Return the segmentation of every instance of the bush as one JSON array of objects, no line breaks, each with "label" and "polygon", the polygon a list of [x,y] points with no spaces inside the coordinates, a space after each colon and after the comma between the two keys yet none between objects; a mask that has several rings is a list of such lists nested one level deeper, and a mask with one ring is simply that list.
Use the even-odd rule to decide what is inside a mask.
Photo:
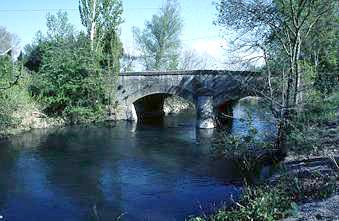
[{"label": "bush", "polygon": [[332,196],[336,191],[336,177],[330,174],[322,174],[316,171],[307,171],[294,175],[288,174],[281,177],[278,185],[280,189],[282,189],[289,194],[291,199],[296,202],[310,202],[316,200],[320,200]]},{"label": "bush", "polygon": [[105,112],[100,106],[95,106],[97,107],[67,107],[64,111],[63,116],[67,119],[68,119],[70,124],[84,124],[96,122],[104,120]]},{"label": "bush", "polygon": [[259,185],[255,187],[249,186],[245,186],[240,201],[235,203],[231,208],[222,208],[213,215],[193,218],[189,221],[233,221],[237,220],[246,221],[268,221],[279,220],[295,214],[297,211],[297,203],[311,202],[315,200],[320,200],[332,196],[336,191],[336,177],[335,173],[320,173],[317,171],[307,171],[300,171],[296,174],[294,174],[283,172],[273,183],[273,179],[270,184]]},{"label": "bush", "polygon": [[78,123],[87,122],[102,117],[93,115],[102,114],[107,99],[105,96],[105,77],[99,66],[98,60],[95,55],[91,52],[89,43],[86,37],[80,34],[80,35],[66,39],[61,39],[45,44],[46,50],[43,50],[41,67],[38,72],[33,74],[33,83],[30,89],[32,93],[44,107],[44,112],[50,116],[64,116],[72,123]]},{"label": "bush", "polygon": [[227,208],[219,210],[216,214],[209,217],[202,218],[200,217],[191,219],[191,221],[209,220],[212,221],[233,221],[237,220],[246,221],[270,221],[282,219],[287,217],[293,213],[296,206],[292,201],[289,195],[281,189],[269,186],[263,186],[259,187],[245,187],[242,198],[239,202],[235,203],[235,204],[232,208],[228,209]]},{"label": "bush", "polygon": [[288,142],[291,151],[298,154],[317,153],[327,147],[323,144],[325,140],[324,132],[326,135],[327,131],[326,124],[331,123],[331,122],[335,124],[336,118],[336,112],[339,105],[339,93],[337,92],[332,93],[328,98],[323,98],[321,94],[315,92],[311,95],[309,95],[308,99],[304,107],[304,111],[297,114],[293,117],[287,142]]},{"label": "bush", "polygon": [[[10,127],[17,127],[21,122],[25,116],[24,115],[28,110],[32,110],[34,106],[33,102],[28,92],[28,86],[30,83],[31,79],[27,72],[23,69],[20,62],[14,63],[9,56],[0,56],[0,75],[1,73],[0,83],[0,130],[4,130]],[[24,112],[21,110],[25,110]]]},{"label": "bush", "polygon": [[236,135],[230,134],[224,131],[221,131],[213,142],[212,147],[213,154],[217,157],[221,157],[225,159],[236,163],[237,166],[242,173],[242,175],[246,178],[248,182],[252,182],[260,173],[263,166],[270,164],[276,161],[275,151],[273,147],[273,142],[268,140],[264,141],[263,138],[259,137],[257,129],[252,125],[252,120],[249,114],[248,119],[243,119],[247,125],[248,130],[246,134],[240,135]]}]

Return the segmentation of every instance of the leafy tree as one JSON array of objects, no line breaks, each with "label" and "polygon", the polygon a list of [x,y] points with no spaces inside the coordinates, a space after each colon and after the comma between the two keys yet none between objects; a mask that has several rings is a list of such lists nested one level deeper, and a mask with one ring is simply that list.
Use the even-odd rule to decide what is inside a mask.
[{"label": "leafy tree", "polygon": [[96,51],[101,50],[105,51],[106,53],[111,51],[115,47],[119,45],[118,32],[119,25],[123,22],[122,17],[123,8],[122,7],[122,2],[119,0],[79,0],[79,10],[81,18],[82,23],[85,27],[90,38],[91,44],[91,49]]},{"label": "leafy tree", "polygon": [[160,70],[177,69],[178,67],[179,57],[180,53],[179,49],[180,45],[180,35],[182,28],[182,21],[180,15],[179,6],[176,0],[168,0],[165,4],[160,11],[159,15],[153,15],[152,20],[146,22],[145,27],[143,31],[137,28],[133,30],[136,40],[142,55],[143,62],[145,66],[146,70]]},{"label": "leafy tree", "polygon": [[47,39],[53,40],[57,40],[60,39],[60,40],[69,38],[73,37],[75,33],[73,25],[69,23],[67,12],[63,12],[62,10],[58,11],[56,15],[50,14],[50,12],[47,16],[47,20],[46,24],[47,28]]},{"label": "leafy tree", "polygon": [[56,116],[63,117],[71,123],[89,122],[98,120],[105,117],[105,106],[107,99],[105,92],[105,83],[104,73],[101,67],[99,55],[92,53],[90,41],[84,33],[76,33],[69,22],[65,13],[59,13],[56,15],[48,15],[47,20],[47,36],[40,34],[28,57],[28,61],[34,61],[33,58],[38,57],[38,68],[36,68],[36,72],[32,72],[32,83],[29,89],[33,95],[40,103],[44,112],[50,116]]},{"label": "leafy tree", "polygon": [[310,36],[303,46],[303,58],[306,64],[310,67],[312,72],[311,81],[309,84],[314,84],[315,88],[324,96],[330,94],[334,89],[337,84],[338,62],[338,57],[339,45],[337,44],[338,34],[337,25],[339,21],[339,17],[338,13],[339,7],[339,3],[336,3],[328,12],[325,16],[321,17],[313,30],[311,31]]},{"label": "leafy tree", "polygon": [[114,103],[114,93],[116,86],[115,84],[120,71],[120,60],[123,53],[122,44],[119,38],[119,25],[123,22],[122,17],[123,8],[121,0],[79,0],[79,8],[82,24],[86,27],[88,36],[89,36],[91,44],[91,50],[94,56],[98,58],[102,68],[108,75],[103,83],[105,86],[109,99],[109,107]]},{"label": "leafy tree", "polygon": [[38,72],[41,66],[42,58],[43,54],[52,46],[64,41],[71,40],[75,37],[76,34],[74,26],[70,24],[67,13],[68,12],[58,11],[56,15],[52,14],[48,14],[46,18],[46,22],[47,30],[46,36],[44,36],[42,32],[38,31],[35,37],[33,44],[25,46],[25,51],[23,59],[25,67],[34,72]]},{"label": "leafy tree", "polygon": [[[0,56],[0,134],[7,128],[16,126],[21,123],[22,118],[24,114],[28,111],[32,109],[33,104],[31,100],[27,89],[30,81],[30,77],[27,73],[23,67],[22,62],[18,61],[14,62],[11,56],[7,55],[2,55],[4,56]],[[26,112],[22,112],[23,109]]]},{"label": "leafy tree", "polygon": [[20,78],[20,73],[18,69],[17,65],[14,64],[10,56],[6,55],[2,55],[4,56],[0,56],[0,92],[6,90],[10,88],[14,85],[17,84]]},{"label": "leafy tree", "polygon": [[304,76],[302,64],[306,51],[304,46],[315,27],[319,22],[321,18],[325,17],[334,6],[335,2],[328,0],[323,1],[317,0],[310,1],[304,0],[256,0],[252,1],[240,0],[220,0],[216,7],[219,13],[217,23],[228,30],[235,30],[238,34],[235,40],[237,49],[242,49],[243,51],[262,52],[261,58],[265,61],[264,73],[266,74],[268,85],[268,93],[259,93],[271,102],[272,109],[278,119],[278,133],[277,146],[285,152],[287,147],[285,143],[291,118],[291,114],[302,106],[303,96],[305,88],[302,81]]},{"label": "leafy tree", "polygon": [[98,69],[98,65],[95,58],[91,55],[89,43],[83,35],[80,35],[70,41],[62,42],[50,47],[43,55],[41,68],[38,73],[34,75],[32,90],[37,94],[45,108],[44,109],[47,114],[57,116],[65,116],[73,123],[77,123],[83,113],[74,113],[75,109],[93,113],[102,110],[105,98],[103,85],[100,83],[104,81],[102,74]]}]

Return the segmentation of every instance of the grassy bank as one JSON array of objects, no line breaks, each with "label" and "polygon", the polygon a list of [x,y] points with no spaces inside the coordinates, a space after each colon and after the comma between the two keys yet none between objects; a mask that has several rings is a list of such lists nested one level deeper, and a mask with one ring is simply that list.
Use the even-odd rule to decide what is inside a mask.
[{"label": "grassy bank", "polygon": [[[334,93],[321,103],[314,103],[306,107],[309,111],[298,115],[298,119],[294,119],[294,125],[288,138],[289,152],[286,158],[279,164],[278,169],[272,177],[256,185],[247,185],[243,191],[242,198],[231,207],[218,209],[215,214],[191,218],[190,221],[231,221],[240,220],[247,221],[299,220],[339,220],[338,194],[339,184],[339,128],[338,99],[339,93]],[[251,129],[247,136],[240,138],[229,136],[219,140],[217,149],[225,158],[236,158],[244,174],[254,174],[259,170],[262,163],[260,156],[264,156],[272,146],[268,143],[261,143],[255,140],[256,131]]]}]

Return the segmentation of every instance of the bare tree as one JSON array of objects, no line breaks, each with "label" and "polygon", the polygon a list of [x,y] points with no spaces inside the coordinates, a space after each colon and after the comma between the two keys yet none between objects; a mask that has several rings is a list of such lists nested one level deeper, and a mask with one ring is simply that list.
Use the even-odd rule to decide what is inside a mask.
[{"label": "bare tree", "polygon": [[122,57],[121,68],[121,72],[129,72],[133,71],[135,62],[141,57],[139,57],[125,52]]},{"label": "bare tree", "polygon": [[196,50],[190,49],[183,51],[180,61],[179,69],[186,70],[196,70],[201,69],[199,70],[206,69],[209,61],[209,59],[208,55],[202,56],[204,55],[199,54]]},{"label": "bare tree", "polygon": [[0,26],[0,92],[4,90],[6,90],[17,84],[20,78],[22,70],[22,65],[20,68],[20,72],[18,66],[14,64],[13,57],[17,52],[19,48],[19,41],[16,35],[13,34],[7,31],[6,28]]},{"label": "bare tree", "polygon": [[[287,151],[285,143],[287,128],[289,124],[290,115],[292,110],[296,110],[302,102],[302,75],[300,64],[302,57],[302,45],[309,35],[318,21],[323,16],[333,7],[334,1],[328,0],[255,0],[251,1],[243,0],[221,0],[217,5],[217,9],[219,13],[217,24],[229,30],[235,30],[238,34],[234,41],[237,49],[244,52],[257,52],[258,56],[244,58],[250,62],[257,61],[260,59],[264,60],[268,92],[258,92],[271,102],[274,112],[279,119],[277,146],[285,152]],[[279,67],[280,71],[275,71],[274,79],[278,79],[278,83],[279,87],[273,87],[272,83],[273,79],[272,66],[274,59],[279,59],[283,62]]]},{"label": "bare tree", "polygon": [[7,31],[6,28],[0,26],[0,56],[2,55],[9,54],[11,55],[16,54],[19,48],[19,41],[17,36]]}]

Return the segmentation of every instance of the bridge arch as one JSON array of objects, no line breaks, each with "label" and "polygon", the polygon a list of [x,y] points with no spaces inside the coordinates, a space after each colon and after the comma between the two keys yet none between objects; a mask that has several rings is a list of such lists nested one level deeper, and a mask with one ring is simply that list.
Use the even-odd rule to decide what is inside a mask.
[{"label": "bridge arch", "polygon": [[138,117],[135,103],[139,100],[149,96],[153,96],[157,94],[161,95],[160,100],[161,102],[161,96],[168,95],[175,95],[183,98],[195,104],[197,120],[197,127],[202,128],[210,128],[215,127],[216,113],[220,107],[225,107],[225,102],[234,101],[246,96],[250,93],[249,86],[263,84],[256,80],[256,73],[250,72],[240,72],[209,70],[197,70],[195,71],[143,72],[129,73],[123,73],[119,76],[117,89],[116,118],[120,119],[136,121]]},{"label": "bridge arch", "polygon": [[172,95],[178,96],[192,103],[195,103],[195,95],[191,91],[175,86],[174,88],[173,86],[171,87],[159,89],[151,89],[138,90],[138,92],[126,98],[127,102],[132,103],[134,103],[139,100],[145,97],[150,96],[157,94],[161,94]]},{"label": "bridge arch", "polygon": [[194,99],[193,101],[193,96],[184,96],[181,94],[179,95],[175,93],[161,92],[157,92],[155,93],[147,93],[147,94],[143,96],[139,96],[139,98],[134,101],[133,104],[138,121],[139,120],[143,121],[144,119],[158,117],[162,118],[165,114],[165,101],[168,97],[175,96],[179,97],[194,105],[195,107]]}]

